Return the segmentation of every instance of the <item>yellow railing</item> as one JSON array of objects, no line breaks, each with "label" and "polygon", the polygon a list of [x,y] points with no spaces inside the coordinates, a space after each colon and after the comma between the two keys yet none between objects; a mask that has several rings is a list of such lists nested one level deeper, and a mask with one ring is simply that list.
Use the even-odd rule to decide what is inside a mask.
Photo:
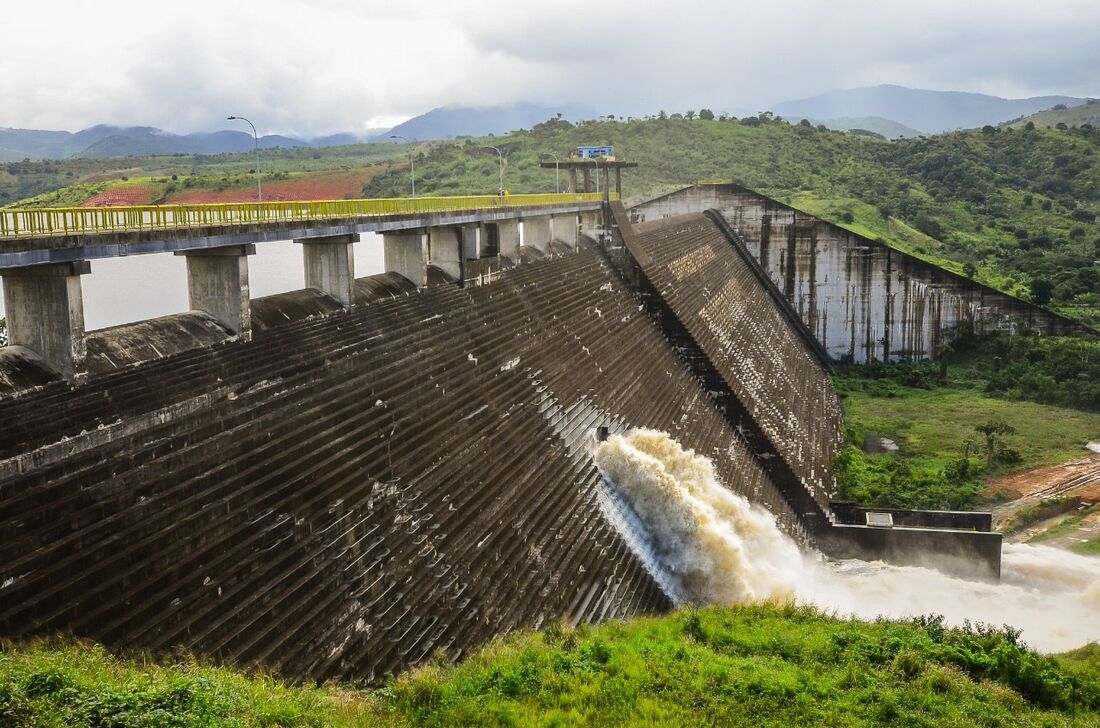
[{"label": "yellow railing", "polygon": [[600,201],[603,195],[596,193],[571,193],[567,194],[532,194],[398,198],[321,201],[94,207],[86,208],[0,209],[0,239],[80,234],[287,222],[380,216],[396,214],[442,212],[459,210],[563,204]]}]

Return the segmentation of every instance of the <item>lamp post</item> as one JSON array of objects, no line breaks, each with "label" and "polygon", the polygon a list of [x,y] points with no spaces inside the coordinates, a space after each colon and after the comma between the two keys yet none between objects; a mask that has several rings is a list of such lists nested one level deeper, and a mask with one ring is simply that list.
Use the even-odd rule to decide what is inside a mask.
[{"label": "lamp post", "polygon": [[258,196],[258,202],[262,203],[262,187],[260,165],[260,155],[258,141],[258,136],[255,125],[248,119],[244,117],[234,116],[232,115],[227,117],[227,120],[241,120],[247,122],[252,127],[255,145],[256,163],[256,169]]},{"label": "lamp post", "polygon": [[504,193],[503,170],[503,151],[497,147],[489,145],[484,148],[493,149],[498,155],[499,159],[500,177],[500,194],[503,202]]},{"label": "lamp post", "polygon": [[556,193],[560,195],[559,172],[559,161],[555,154],[547,152],[545,152],[540,155],[542,157],[551,157],[555,162],[555,183]]},{"label": "lamp post", "polygon": [[[415,196],[415,160],[414,151],[410,148],[410,166],[411,188],[411,193],[414,198]],[[410,140],[403,136],[397,135],[390,135],[390,139],[399,139],[411,144]]]}]

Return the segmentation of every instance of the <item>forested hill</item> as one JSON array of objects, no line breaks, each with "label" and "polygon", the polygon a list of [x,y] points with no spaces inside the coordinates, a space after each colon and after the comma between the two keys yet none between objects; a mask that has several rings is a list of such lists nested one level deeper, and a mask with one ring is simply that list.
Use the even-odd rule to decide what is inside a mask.
[{"label": "forested hill", "polygon": [[[552,153],[563,159],[575,145],[613,144],[618,158],[638,161],[639,167],[623,174],[626,195],[649,193],[702,179],[729,178],[852,229],[944,265],[998,288],[1025,297],[1095,325],[1100,322],[1100,131],[1089,126],[1065,129],[986,129],[890,142],[865,135],[836,132],[804,123],[790,124],[767,117],[744,120],[688,119],[674,117],[643,120],[590,122],[577,126],[556,119],[504,138],[473,139],[431,147],[417,157],[417,193],[439,195],[495,192],[498,185],[497,155],[486,144],[501,146],[506,156],[505,187],[517,192],[554,190],[555,172],[538,168],[539,154]],[[368,181],[362,192],[369,197],[408,194],[408,169],[395,168]]]}]

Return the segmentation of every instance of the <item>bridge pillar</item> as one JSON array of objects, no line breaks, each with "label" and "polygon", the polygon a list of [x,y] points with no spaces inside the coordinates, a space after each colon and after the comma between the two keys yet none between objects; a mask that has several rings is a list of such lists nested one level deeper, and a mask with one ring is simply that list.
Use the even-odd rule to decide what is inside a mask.
[{"label": "bridge pillar", "polygon": [[514,219],[505,219],[497,222],[498,238],[498,249],[499,255],[504,256],[516,263],[520,262],[519,261],[520,233],[518,220]]},{"label": "bridge pillar", "polygon": [[248,256],[255,253],[255,244],[250,244],[176,252],[187,259],[189,305],[191,309],[205,312],[213,317],[241,339],[247,341],[251,339],[250,297],[248,271]]},{"label": "bridge pillar", "polygon": [[523,220],[523,245],[535,248],[545,254],[549,252],[549,245],[552,238],[552,216],[540,216],[538,217],[528,217]]},{"label": "bridge pillar", "polygon": [[580,234],[594,238],[598,238],[598,232],[603,229],[603,217],[602,210],[595,210],[591,211],[584,211],[580,213]]},{"label": "bridge pillar", "polygon": [[574,251],[578,249],[578,219],[575,213],[554,215],[552,226],[554,239],[558,240],[566,244]]},{"label": "bridge pillar", "polygon": [[67,263],[39,265],[22,268],[5,269],[2,274],[9,344],[13,346],[23,346],[39,355],[67,379],[73,381],[83,370],[86,352],[81,280],[79,276],[90,273],[90,265],[86,260]]},{"label": "bridge pillar", "polygon": [[463,257],[467,260],[476,260],[482,255],[479,243],[479,225],[464,225],[458,230],[461,237]]},{"label": "bridge pillar", "polygon": [[462,228],[453,226],[430,228],[428,236],[429,240],[428,263],[442,270],[455,279],[462,280],[463,247]]},{"label": "bridge pillar", "polygon": [[354,244],[359,238],[358,234],[341,235],[301,239],[294,241],[302,245],[305,276],[305,286],[315,288],[337,300],[347,309],[351,308],[353,300],[354,270]]},{"label": "bridge pillar", "polygon": [[383,233],[384,262],[386,271],[399,273],[419,287],[425,286],[427,282],[428,248],[428,234],[422,229],[387,232]]}]

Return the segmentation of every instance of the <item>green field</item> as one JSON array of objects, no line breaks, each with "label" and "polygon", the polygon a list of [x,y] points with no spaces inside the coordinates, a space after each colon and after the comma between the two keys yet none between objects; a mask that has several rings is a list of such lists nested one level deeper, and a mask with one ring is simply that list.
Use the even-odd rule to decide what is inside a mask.
[{"label": "green field", "polygon": [[337,686],[289,687],[273,679],[204,666],[190,659],[164,664],[141,656],[122,660],[89,643],[34,643],[4,646],[0,658],[0,723],[11,728],[78,726],[711,726],[879,726],[1086,726],[1100,722],[1100,652],[1096,645],[1065,655],[1043,658],[1020,645],[1011,631],[980,628],[946,630],[937,619],[870,623],[837,619],[808,608],[764,606],[686,610],[666,616],[571,629],[560,624],[499,639],[456,665],[440,658],[373,692]]},{"label": "green field", "polygon": [[[839,365],[831,377],[843,401],[846,447],[837,459],[838,497],[875,505],[896,507],[969,509],[988,505],[985,480],[992,476],[1066,462],[1085,455],[1085,444],[1100,437],[1100,342],[1034,337],[1018,337],[958,341],[959,351],[948,354],[946,370],[933,363],[851,366]],[[1007,425],[1008,432],[996,436],[994,457],[989,457],[987,437],[976,429],[992,422]],[[865,454],[864,447],[880,438],[892,439],[900,448],[897,452]]]}]

